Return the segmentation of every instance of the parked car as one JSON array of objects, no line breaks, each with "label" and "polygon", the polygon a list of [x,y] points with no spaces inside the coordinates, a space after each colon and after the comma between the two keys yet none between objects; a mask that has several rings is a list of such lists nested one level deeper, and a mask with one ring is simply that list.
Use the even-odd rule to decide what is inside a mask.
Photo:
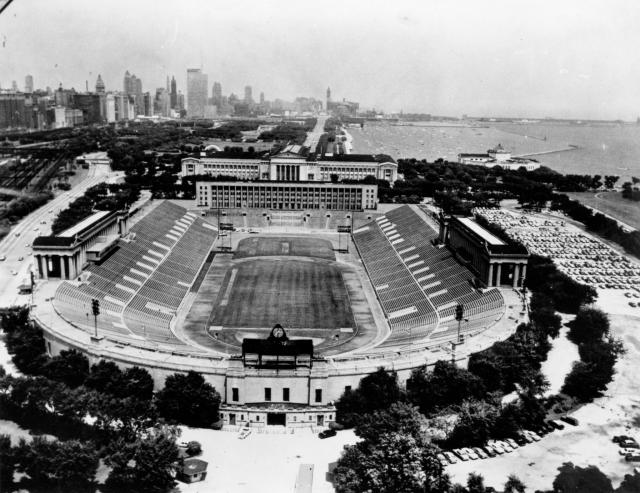
[{"label": "parked car", "polygon": [[17,275],[17,271],[13,270],[10,271],[11,275],[15,276]]},{"label": "parked car", "polygon": [[630,454],[626,455],[625,460],[629,462],[640,462],[640,453],[633,453],[635,454]]},{"label": "parked car", "polygon": [[444,454],[448,461],[452,464],[454,464],[458,462],[458,458],[451,452],[449,451],[445,451]]},{"label": "parked car", "polygon": [[18,261],[23,261],[24,259],[23,255],[22,257],[21,255],[18,259]]},{"label": "parked car", "polygon": [[443,453],[439,453],[438,455],[437,453],[437,457],[442,466],[445,466],[449,464],[449,462]]},{"label": "parked car", "polygon": [[571,416],[563,416],[559,419],[573,426],[578,426],[579,422],[577,419]]},{"label": "parked car", "polygon": [[475,460],[479,459],[479,457],[472,448],[464,448],[463,450],[465,451],[467,455],[471,460]]},{"label": "parked car", "polygon": [[637,454],[638,452],[638,450],[633,448],[621,448],[619,449],[619,453],[621,456],[625,456],[631,454]]},{"label": "parked car", "polygon": [[510,438],[508,439],[506,439],[505,442],[511,446],[514,450],[519,447],[519,446],[514,439]]},{"label": "parked car", "polygon": [[636,440],[632,438],[628,438],[620,441],[618,443],[620,447],[627,448],[640,449],[640,446]]},{"label": "parked car", "polygon": [[558,421],[556,420],[548,420],[547,423],[551,426],[558,430],[560,430],[564,429],[564,425]]},{"label": "parked car", "polygon": [[478,447],[473,447],[472,449],[480,459],[484,459],[488,458],[488,455],[487,454],[482,448]]},{"label": "parked car", "polygon": [[534,440],[533,439],[524,435],[518,435],[515,439],[516,443],[520,446],[527,445],[525,444],[530,443]]},{"label": "parked car", "polygon": [[332,429],[326,429],[328,430],[324,430],[318,434],[319,438],[322,439],[328,438],[331,437],[336,436],[337,433],[336,430]]},{"label": "parked car", "polygon": [[633,440],[633,438],[629,436],[623,435],[617,435],[612,438],[612,442],[617,443],[619,444],[621,441],[626,440]]},{"label": "parked car", "polygon": [[493,448],[487,445],[483,449],[488,456],[489,457],[494,457],[498,454],[493,450]]},{"label": "parked car", "polygon": [[6,260],[6,256],[2,255],[1,257],[0,255],[0,261],[4,261]]},{"label": "parked car", "polygon": [[468,461],[469,459],[468,455],[464,451],[464,449],[454,449],[453,451],[460,459],[464,461]]}]

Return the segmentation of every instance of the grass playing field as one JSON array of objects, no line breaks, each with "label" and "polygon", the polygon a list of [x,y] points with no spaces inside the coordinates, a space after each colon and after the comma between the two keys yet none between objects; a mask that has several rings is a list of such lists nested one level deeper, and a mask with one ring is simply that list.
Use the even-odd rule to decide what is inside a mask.
[{"label": "grass playing field", "polygon": [[229,268],[219,293],[209,322],[209,326],[271,328],[277,322],[289,328],[321,328],[354,327],[354,323],[347,292],[339,268],[321,261],[271,258],[241,261]]},{"label": "grass playing field", "polygon": [[286,255],[290,256],[313,257],[321,258],[329,260],[335,260],[335,255],[331,244],[329,241],[316,238],[298,237],[253,237],[241,240],[238,245],[234,258],[243,258],[255,256],[281,256]]}]

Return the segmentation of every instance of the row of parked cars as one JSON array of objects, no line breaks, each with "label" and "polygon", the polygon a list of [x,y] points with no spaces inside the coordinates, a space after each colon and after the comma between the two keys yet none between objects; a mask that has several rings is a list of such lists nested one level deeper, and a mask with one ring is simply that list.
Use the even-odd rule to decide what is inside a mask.
[{"label": "row of parked cars", "polygon": [[574,426],[578,426],[578,420],[570,416],[564,416],[557,420],[548,420],[539,428],[535,430],[522,430],[517,437],[503,440],[490,440],[484,447],[470,447],[455,449],[438,454],[438,458],[443,466],[456,463],[461,460],[464,461],[482,459],[493,457],[511,452],[521,446],[534,442],[540,441],[541,437],[556,430],[564,429],[565,423]]},{"label": "row of parked cars", "polygon": [[640,445],[634,438],[624,435],[619,435],[613,437],[612,441],[619,445],[619,454],[625,457],[625,460],[629,462],[640,462]]}]

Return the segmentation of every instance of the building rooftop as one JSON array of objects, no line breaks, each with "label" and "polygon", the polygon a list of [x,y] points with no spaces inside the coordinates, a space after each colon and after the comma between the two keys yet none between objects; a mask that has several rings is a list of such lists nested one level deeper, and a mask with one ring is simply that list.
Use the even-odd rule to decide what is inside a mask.
[{"label": "building rooftop", "polygon": [[458,218],[459,221],[491,245],[505,245],[506,243],[499,238],[488,231],[471,218]]},{"label": "building rooftop", "polygon": [[112,211],[99,211],[86,218],[70,228],[60,233],[57,237],[67,237],[65,238],[74,237],[80,233],[108,215],[112,214]]},{"label": "building rooftop", "polygon": [[208,462],[202,460],[193,458],[184,459],[183,463],[182,472],[183,474],[188,475],[198,474],[207,471]]}]

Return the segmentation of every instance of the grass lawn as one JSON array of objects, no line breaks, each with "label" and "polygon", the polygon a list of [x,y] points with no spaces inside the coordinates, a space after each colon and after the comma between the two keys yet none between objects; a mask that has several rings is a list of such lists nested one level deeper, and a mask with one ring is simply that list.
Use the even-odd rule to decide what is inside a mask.
[{"label": "grass lawn", "polygon": [[579,201],[585,205],[594,208],[640,231],[640,202],[636,202],[621,198],[621,193],[617,192],[601,192],[597,193],[589,192],[583,192],[579,193],[566,193],[571,198]]}]

